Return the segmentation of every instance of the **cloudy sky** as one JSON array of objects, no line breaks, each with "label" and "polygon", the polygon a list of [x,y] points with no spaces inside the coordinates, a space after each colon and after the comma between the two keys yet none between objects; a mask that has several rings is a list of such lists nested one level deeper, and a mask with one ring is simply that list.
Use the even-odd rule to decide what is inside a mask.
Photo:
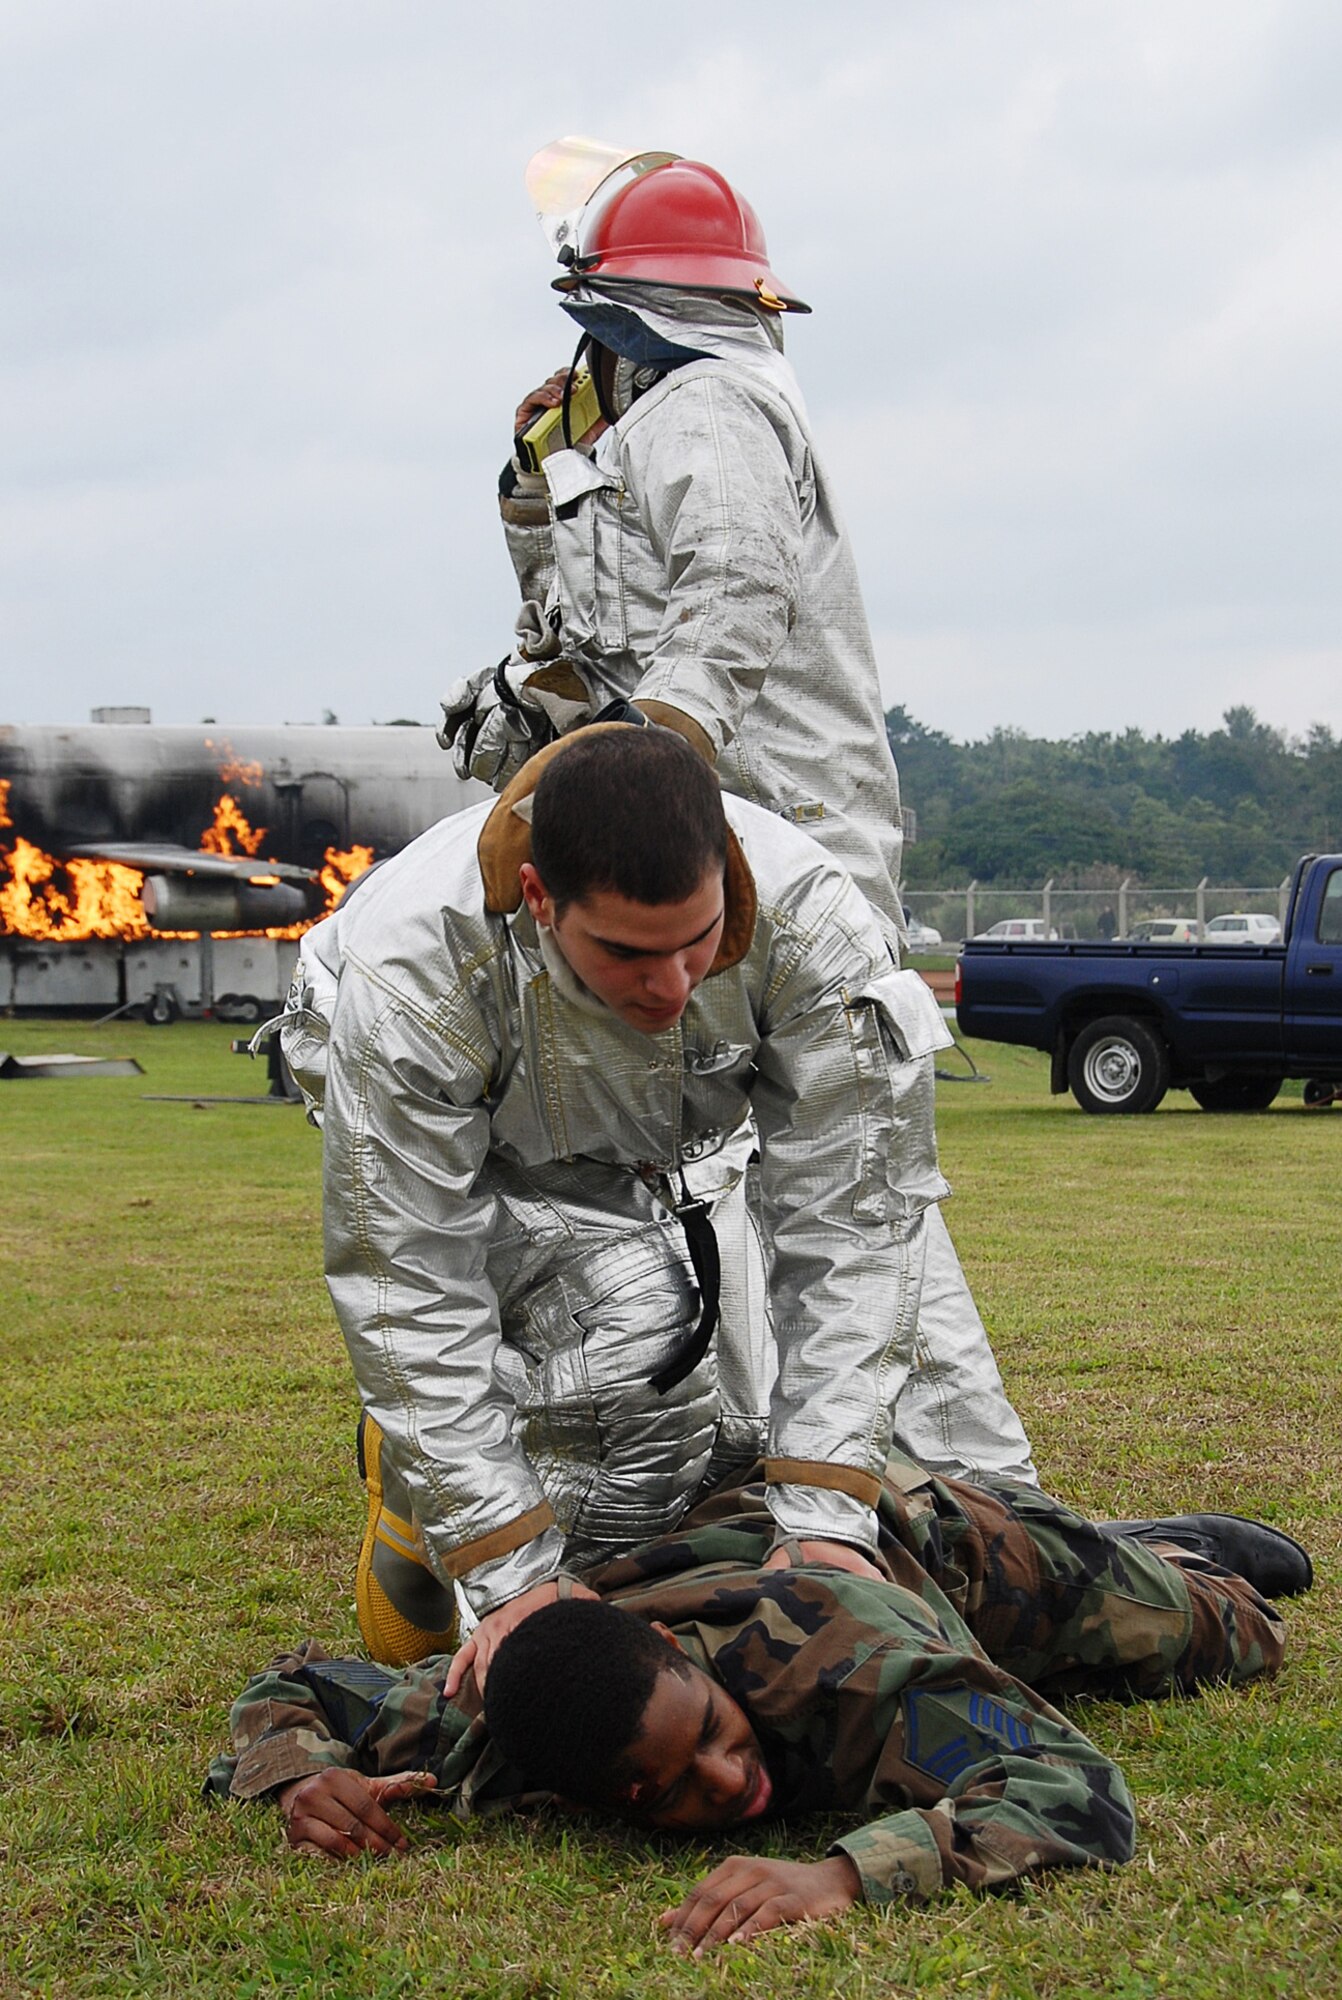
[{"label": "cloudy sky", "polygon": [[709,159],[741,187],[762,216],[776,269],[817,308],[788,339],[859,553],[887,698],[961,739],[1004,725],[1061,737],[1089,729],[1204,730],[1233,702],[1296,734],[1318,720],[1342,730],[1342,570],[1337,468],[1342,429],[1342,10],[1334,0],[737,0],[654,9],[415,0],[0,0],[1,301],[0,306],[0,722],[80,722],[94,703],[144,702],[161,722],[429,718],[446,682],[504,652],[515,603],[492,496],[518,396],[572,350],[521,174],[534,148],[567,131]]}]

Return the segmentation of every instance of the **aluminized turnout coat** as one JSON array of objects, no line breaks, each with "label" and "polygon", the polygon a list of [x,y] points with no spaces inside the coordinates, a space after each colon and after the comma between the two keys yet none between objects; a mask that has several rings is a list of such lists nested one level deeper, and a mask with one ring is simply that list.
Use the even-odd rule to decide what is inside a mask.
[{"label": "aluminized turnout coat", "polygon": [[900,805],[897,773],[887,740],[876,663],[852,549],[813,442],[795,375],[758,320],[731,327],[662,318],[649,295],[628,286],[620,294],[649,326],[707,354],[675,370],[639,399],[589,454],[569,449],[545,460],[546,494],[536,478],[503,504],[505,532],[524,595],[546,595],[561,657],[575,666],[590,692],[593,713],[616,697],[666,704],[695,722],[711,745],[723,788],[803,825],[847,868],[869,900],[899,929]]},{"label": "aluminized turnout coat", "polygon": [[511,803],[535,783],[533,762],[498,803],[444,821],[378,870],[304,944],[284,1029],[285,1053],[323,1123],[326,1270],[362,1396],[409,1491],[430,1563],[441,1578],[456,1578],[479,1615],[554,1573],[563,1555],[586,1562],[673,1526],[693,1499],[713,1456],[721,1411],[714,1354],[664,1397],[648,1381],[687,1342],[700,1306],[672,1205],[683,1166],[699,1194],[727,1193],[745,1169],[734,1140],[754,1112],[779,1368],[768,1415],[769,1504],[782,1531],[870,1544],[894,1398],[912,1358],[926,1209],[947,1192],[936,1162],[931,1054],[948,1036],[923,981],[891,967],[883,926],[846,875],[808,838],[769,813],[729,798],[728,921],[717,960],[674,1028],[649,1037],[550,974],[516,884],[530,831]]}]

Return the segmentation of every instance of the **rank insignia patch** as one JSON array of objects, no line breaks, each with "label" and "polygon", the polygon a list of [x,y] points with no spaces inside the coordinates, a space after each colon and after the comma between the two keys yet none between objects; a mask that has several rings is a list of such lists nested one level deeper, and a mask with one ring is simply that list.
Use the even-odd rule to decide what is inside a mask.
[{"label": "rank insignia patch", "polygon": [[995,1754],[1021,1750],[1035,1741],[1027,1721],[1013,1714],[989,1696],[961,1687],[935,1690],[912,1689],[903,1696],[906,1762],[949,1790],[967,1770]]}]

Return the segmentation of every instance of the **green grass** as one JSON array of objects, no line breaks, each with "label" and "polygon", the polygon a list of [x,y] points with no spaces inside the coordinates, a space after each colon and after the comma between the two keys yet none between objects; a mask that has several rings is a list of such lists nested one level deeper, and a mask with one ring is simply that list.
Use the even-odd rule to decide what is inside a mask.
[{"label": "green grass", "polygon": [[[1277,1684],[1179,1705],[1087,1708],[1086,1725],[1126,1766],[1142,1810],[1139,1858],[1122,1874],[1055,1877],[1016,1895],[849,1918],[691,1968],[668,1956],[653,1921],[719,1850],[646,1845],[549,1821],[460,1826],[421,1808],[406,1814],[415,1847],[407,1860],[338,1870],[286,1854],[268,1810],[209,1811],[196,1796],[233,1692],[273,1650],[306,1632],[353,1645],[352,1566],[361,1513],[350,1448],[355,1399],[320,1275],[318,1141],[294,1109],[146,1102],[143,1092],[264,1090],[219,1027],[3,1022],[0,1047],[136,1053],[142,1079],[0,1085],[7,1196],[0,1217],[8,1426],[0,1495],[6,1622],[0,1682],[1,1993],[261,1996],[538,1995],[1041,1996],[1315,1995],[1342,1991],[1342,1704],[1339,1645],[1342,1111],[1306,1115],[1296,1097],[1254,1117],[1207,1117],[1179,1095],[1146,1120],[1089,1118],[1048,1094],[1042,1057],[976,1045],[991,1086],[940,1086],[951,1224],[1048,1485],[1107,1514],[1218,1506],[1278,1520],[1311,1544],[1321,1584],[1292,1614],[1289,1664]],[[762,1837],[786,1853],[818,1851],[797,1828]]]}]

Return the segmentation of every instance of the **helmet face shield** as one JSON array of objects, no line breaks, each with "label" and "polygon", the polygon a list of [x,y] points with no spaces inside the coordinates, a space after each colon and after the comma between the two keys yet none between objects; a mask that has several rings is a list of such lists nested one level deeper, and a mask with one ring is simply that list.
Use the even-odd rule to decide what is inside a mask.
[{"label": "helmet face shield", "polygon": [[615,193],[643,174],[677,160],[678,154],[661,151],[639,152],[578,135],[558,139],[538,151],[527,164],[524,182],[542,227],[556,255],[576,245],[580,218],[586,232],[591,217],[585,215],[599,189],[602,197],[593,212],[601,212]]}]

